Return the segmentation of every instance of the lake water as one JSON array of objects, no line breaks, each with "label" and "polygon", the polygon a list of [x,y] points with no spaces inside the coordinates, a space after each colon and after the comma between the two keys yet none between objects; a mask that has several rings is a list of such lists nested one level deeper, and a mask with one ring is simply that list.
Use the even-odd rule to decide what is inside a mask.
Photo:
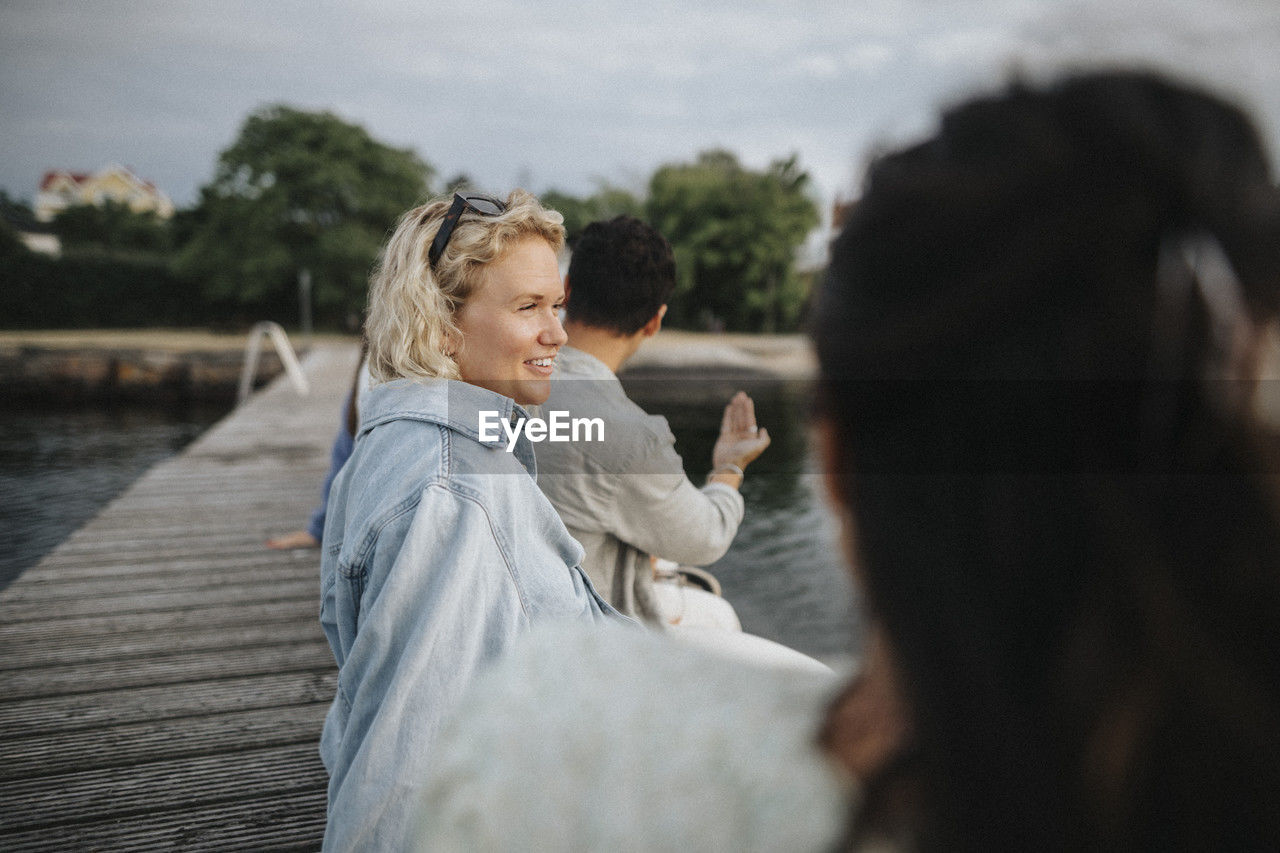
[{"label": "lake water", "polygon": [[[759,423],[768,428],[774,443],[750,469],[742,490],[747,506],[745,520],[729,552],[711,567],[747,630],[823,658],[849,651],[857,628],[850,589],[835,533],[837,525],[824,506],[804,423],[807,395],[804,388],[775,381],[743,385],[756,400]],[[100,405],[56,408],[7,405],[0,418],[0,589],[60,542],[153,464],[179,451],[224,413],[224,407],[196,406],[157,408]],[[739,385],[663,381],[628,379],[628,392],[648,410],[668,416],[689,475],[698,483],[705,478],[723,406]]]},{"label": "lake water", "polygon": [[4,587],[86,521],[152,465],[182,449],[226,412],[226,406],[192,405],[149,406],[96,404],[49,406],[6,400],[0,407],[0,588]]},{"label": "lake water", "polygon": [[707,568],[721,581],[725,598],[734,605],[746,630],[822,658],[853,651],[859,627],[854,597],[838,539],[838,525],[825,503],[817,463],[810,446],[806,417],[809,406],[809,390],[804,384],[755,380],[706,382],[629,377],[623,380],[629,395],[647,411],[667,416],[687,471],[695,483],[702,483],[707,472],[724,405],[737,389],[746,390],[754,399],[758,423],[768,430],[772,444],[748,469],[742,489],[746,505],[745,519],[727,555]]}]

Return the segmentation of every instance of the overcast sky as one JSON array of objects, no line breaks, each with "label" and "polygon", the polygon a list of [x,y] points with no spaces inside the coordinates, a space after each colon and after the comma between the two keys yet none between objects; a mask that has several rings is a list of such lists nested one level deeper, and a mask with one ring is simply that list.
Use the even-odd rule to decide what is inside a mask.
[{"label": "overcast sky", "polygon": [[210,0],[198,3],[169,0],[0,0],[0,188],[29,200],[47,168],[92,170],[116,161],[130,166],[184,204],[192,202],[247,114],[261,105],[280,102],[336,112],[386,142],[414,148],[445,177],[464,171],[494,192],[519,185],[589,193],[600,179],[639,190],[654,167],[714,146],[730,148],[755,167],[796,151],[825,201],[850,194],[869,148],[904,141],[927,130],[939,106],[1006,79],[1013,68],[1037,76],[1080,61],[1139,62],[1208,83],[1252,108],[1273,145],[1280,136],[1280,4],[1272,0],[665,0],[623,3],[606,0],[473,0],[469,2]]}]

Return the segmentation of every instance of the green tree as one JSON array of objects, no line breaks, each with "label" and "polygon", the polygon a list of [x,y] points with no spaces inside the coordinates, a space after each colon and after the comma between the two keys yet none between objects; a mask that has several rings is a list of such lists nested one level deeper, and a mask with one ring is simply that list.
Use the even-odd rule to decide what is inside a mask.
[{"label": "green tree", "polygon": [[700,327],[722,324],[729,329],[771,332],[794,327],[808,295],[793,266],[796,251],[820,220],[817,207],[809,194],[809,176],[799,167],[796,155],[773,162],[764,172],[744,168],[731,151],[715,150],[700,153],[693,163],[668,164],[658,169],[651,178],[647,206],[649,221],[667,237],[676,253],[678,282],[668,315],[673,325]]},{"label": "green tree", "polygon": [[585,227],[592,222],[625,214],[640,217],[644,215],[644,203],[628,190],[605,183],[601,183],[594,194],[584,197],[578,197],[555,190],[549,190],[540,197],[543,205],[564,215],[567,243],[572,246]]},{"label": "green tree", "polygon": [[296,316],[298,272],[310,270],[317,321],[340,325],[363,310],[369,270],[398,215],[427,197],[434,170],[410,150],[391,147],[372,138],[365,129],[327,112],[310,112],[276,104],[249,115],[234,143],[221,153],[213,181],[202,189],[190,237],[179,258],[179,270],[201,281],[208,299],[236,305],[247,320],[269,315]]},{"label": "green tree", "polygon": [[475,186],[473,179],[465,172],[458,172],[444,182],[443,194],[451,196],[454,192],[464,192],[474,190]]},{"label": "green tree", "polygon": [[7,223],[11,229],[28,231],[39,230],[40,227],[29,204],[24,200],[12,197],[4,190],[0,188],[0,222]]},{"label": "green tree", "polygon": [[19,238],[16,231],[5,218],[0,217],[0,262],[27,255],[29,251]]},{"label": "green tree", "polygon": [[53,229],[66,247],[92,247],[115,251],[165,252],[171,248],[172,243],[167,222],[151,212],[135,212],[123,203],[109,200],[100,205],[79,205],[66,208],[57,214],[52,223]]}]

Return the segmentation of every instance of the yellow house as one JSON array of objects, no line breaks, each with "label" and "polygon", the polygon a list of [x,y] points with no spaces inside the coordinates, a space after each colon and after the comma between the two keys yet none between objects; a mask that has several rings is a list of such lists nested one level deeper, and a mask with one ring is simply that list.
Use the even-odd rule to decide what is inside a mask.
[{"label": "yellow house", "polygon": [[151,183],[139,177],[126,167],[112,164],[94,173],[73,172],[64,170],[49,171],[45,174],[35,199],[34,212],[37,219],[43,222],[51,221],[57,214],[68,207],[79,205],[101,205],[108,201],[124,204],[135,212],[153,212],[165,220],[173,215],[174,209],[168,196]]}]

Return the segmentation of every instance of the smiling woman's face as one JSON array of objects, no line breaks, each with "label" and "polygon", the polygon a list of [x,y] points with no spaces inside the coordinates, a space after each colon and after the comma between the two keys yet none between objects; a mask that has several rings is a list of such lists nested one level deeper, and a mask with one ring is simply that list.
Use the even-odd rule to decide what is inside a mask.
[{"label": "smiling woman's face", "polygon": [[549,394],[553,359],[567,338],[557,315],[566,300],[554,250],[540,237],[528,237],[514,244],[502,258],[484,268],[482,281],[457,314],[454,322],[462,334],[461,344],[454,357],[463,380],[511,398],[521,405],[542,404]]}]

